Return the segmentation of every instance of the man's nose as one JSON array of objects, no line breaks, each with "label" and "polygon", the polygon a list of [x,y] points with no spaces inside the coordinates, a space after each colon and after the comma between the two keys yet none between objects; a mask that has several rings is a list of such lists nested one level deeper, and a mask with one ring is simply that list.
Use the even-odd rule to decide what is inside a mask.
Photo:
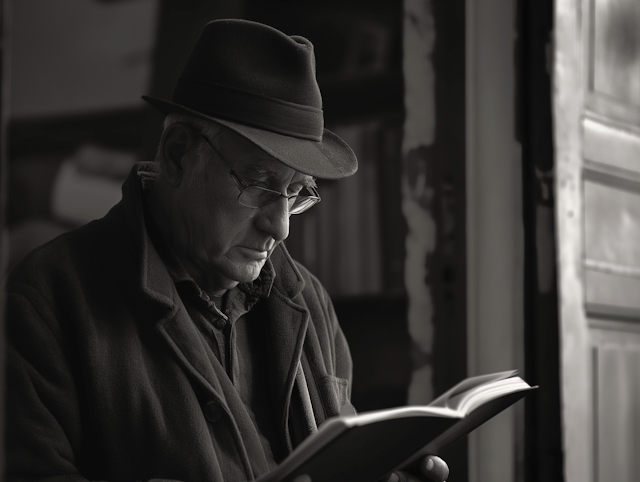
[{"label": "man's nose", "polygon": [[289,236],[289,219],[290,217],[288,205],[288,200],[282,196],[280,198],[260,208],[256,216],[256,226],[261,230],[267,233],[276,241],[283,241]]}]

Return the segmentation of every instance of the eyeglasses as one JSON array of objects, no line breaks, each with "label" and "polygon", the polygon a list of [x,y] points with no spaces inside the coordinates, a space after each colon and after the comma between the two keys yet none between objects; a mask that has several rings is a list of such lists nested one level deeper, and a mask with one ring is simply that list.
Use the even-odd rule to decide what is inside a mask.
[{"label": "eyeglasses", "polygon": [[281,197],[287,198],[288,214],[299,214],[307,210],[320,201],[321,199],[317,190],[312,186],[304,186],[297,194],[288,195],[256,185],[247,185],[241,180],[227,161],[204,134],[200,133],[207,143],[218,155],[229,168],[229,174],[240,192],[236,200],[243,206],[256,209],[264,206],[275,201]]}]

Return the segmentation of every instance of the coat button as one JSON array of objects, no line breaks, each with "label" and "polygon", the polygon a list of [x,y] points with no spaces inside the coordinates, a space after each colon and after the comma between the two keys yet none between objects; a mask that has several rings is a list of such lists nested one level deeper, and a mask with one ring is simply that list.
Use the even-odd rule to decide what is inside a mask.
[{"label": "coat button", "polygon": [[219,329],[221,330],[224,329],[227,323],[223,318],[219,318],[214,321],[214,326]]},{"label": "coat button", "polygon": [[217,401],[208,401],[205,405],[203,410],[205,417],[209,422],[214,423],[220,420],[222,416],[223,409]]}]

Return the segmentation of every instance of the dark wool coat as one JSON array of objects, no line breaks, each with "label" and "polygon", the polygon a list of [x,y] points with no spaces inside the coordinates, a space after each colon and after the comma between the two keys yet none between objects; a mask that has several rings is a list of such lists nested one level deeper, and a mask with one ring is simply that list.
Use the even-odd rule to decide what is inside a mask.
[{"label": "dark wool coat", "polygon": [[[197,482],[251,480],[269,469],[258,433],[222,366],[213,359],[188,315],[163,264],[148,262],[156,253],[144,226],[140,184],[134,169],[123,187],[123,200],[103,218],[60,237],[34,251],[14,269],[7,281],[8,378],[7,383],[7,480],[97,480],[130,481],[158,478]],[[271,256],[276,275],[270,295],[264,300],[269,334],[264,340],[269,356],[269,385],[282,445],[291,450],[293,432],[307,426],[299,408],[301,399],[295,382],[297,366],[301,361],[317,424],[336,414],[348,403],[352,359],[326,291],[308,271],[294,262],[281,244]]]}]

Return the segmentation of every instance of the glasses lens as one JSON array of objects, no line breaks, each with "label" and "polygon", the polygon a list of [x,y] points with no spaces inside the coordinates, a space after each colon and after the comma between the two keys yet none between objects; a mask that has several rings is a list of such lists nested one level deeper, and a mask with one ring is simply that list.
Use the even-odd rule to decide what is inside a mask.
[{"label": "glasses lens", "polygon": [[319,201],[315,198],[309,198],[305,196],[298,196],[293,204],[289,209],[289,214],[299,214],[304,212]]},{"label": "glasses lens", "polygon": [[319,198],[312,196],[306,196],[298,195],[295,199],[289,210],[290,214],[299,214],[307,210],[319,201]]}]

